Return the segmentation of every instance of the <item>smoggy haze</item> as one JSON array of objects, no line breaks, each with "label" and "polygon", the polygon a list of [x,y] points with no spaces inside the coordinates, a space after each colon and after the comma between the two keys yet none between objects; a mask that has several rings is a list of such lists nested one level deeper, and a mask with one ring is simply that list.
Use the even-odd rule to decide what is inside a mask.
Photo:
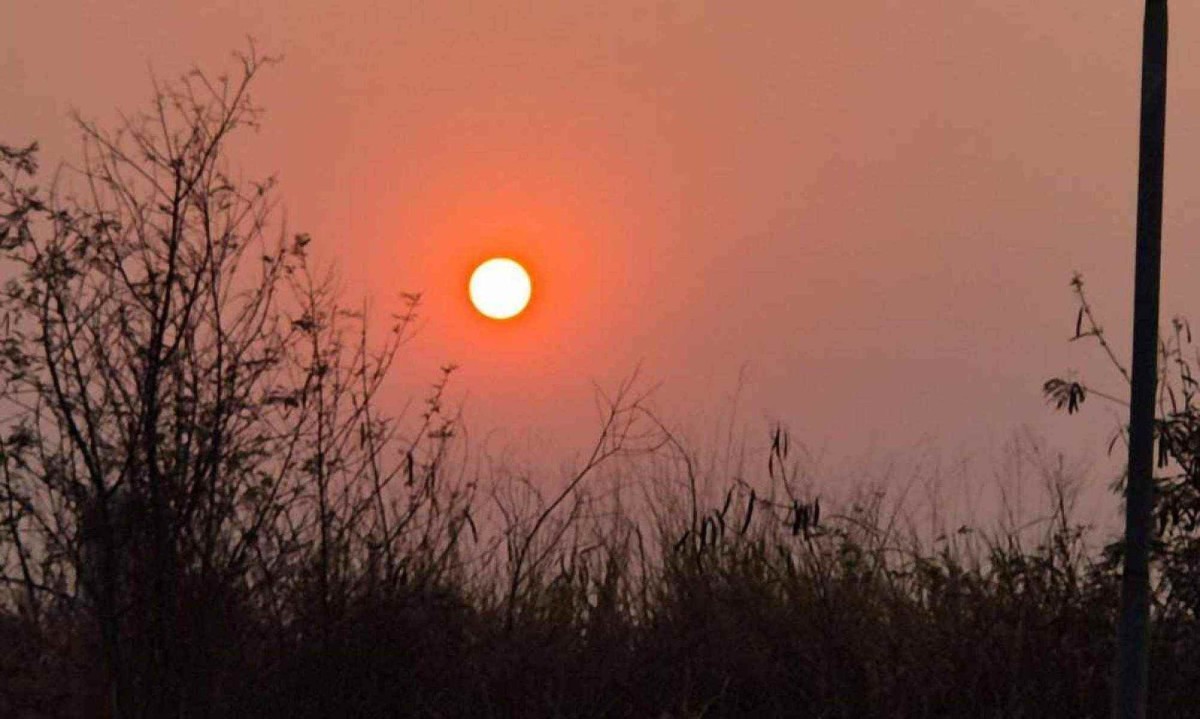
[{"label": "smoggy haze", "polygon": [[[665,416],[703,436],[728,409],[744,367],[739,415],[755,439],[774,418],[788,422],[795,437],[839,455],[905,450],[925,439],[949,453],[988,452],[1024,422],[1064,449],[1099,451],[1120,415],[1089,402],[1082,418],[1054,416],[1039,395],[1044,378],[1078,366],[1115,391],[1124,390],[1090,348],[1066,344],[1075,311],[1067,280],[1079,269],[1122,359],[1129,354],[1141,7],[1128,2],[1048,3],[1038,0],[821,3],[433,2],[62,2],[48,0],[0,7],[0,142],[42,141],[45,166],[76,155],[69,108],[106,122],[150,98],[149,69],[166,79],[194,64],[220,72],[248,35],[285,61],[261,75],[255,94],[267,112],[261,133],[243,136],[235,157],[249,176],[277,171],[291,229],[312,233],[317,255],[338,259],[349,291],[367,290],[379,312],[395,308],[399,290],[424,292],[423,326],[397,371],[394,402],[434,380],[441,362],[461,364],[455,386],[475,438],[504,426],[511,437],[530,431],[564,452],[587,441],[594,427],[592,381],[611,387],[640,361]],[[1163,315],[1200,310],[1200,258],[1189,222],[1200,199],[1200,142],[1188,119],[1200,115],[1200,8],[1181,2],[1173,10],[1164,239]],[[520,255],[534,272],[535,302],[522,320],[498,328],[472,314],[463,289],[472,263],[494,252]]]}]

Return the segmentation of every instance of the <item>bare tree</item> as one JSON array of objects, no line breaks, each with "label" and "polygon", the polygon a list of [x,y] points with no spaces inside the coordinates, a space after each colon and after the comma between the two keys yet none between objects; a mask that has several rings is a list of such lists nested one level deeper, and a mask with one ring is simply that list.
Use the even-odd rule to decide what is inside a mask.
[{"label": "bare tree", "polygon": [[77,116],[84,141],[84,161],[44,191],[34,186],[37,148],[0,146],[0,251],[12,277],[0,297],[0,400],[3,404],[0,581],[18,589],[34,609],[54,604],[82,615],[95,628],[111,716],[193,716],[216,710],[224,681],[233,671],[226,646],[267,625],[281,642],[298,619],[328,628],[353,594],[352,580],[368,555],[387,558],[371,570],[383,583],[400,581],[404,559],[396,548],[406,533],[439,531],[430,511],[439,464],[455,423],[439,406],[444,377],[414,436],[402,437],[395,422],[378,412],[372,401],[408,331],[418,298],[406,295],[379,342],[368,332],[366,308],[342,307],[334,278],[311,270],[305,235],[288,236],[279,218],[271,178],[249,182],[234,175],[224,158],[230,136],[258,124],[260,112],[248,92],[260,70],[273,61],[251,50],[237,57],[237,74],[213,78],[196,70],[172,85],[157,85],[150,111],[125,117],[113,133]]}]

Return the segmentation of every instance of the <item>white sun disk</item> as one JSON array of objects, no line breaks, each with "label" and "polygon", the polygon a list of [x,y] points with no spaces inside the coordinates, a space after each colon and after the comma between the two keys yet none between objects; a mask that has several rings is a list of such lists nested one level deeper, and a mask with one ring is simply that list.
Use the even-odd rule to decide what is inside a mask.
[{"label": "white sun disk", "polygon": [[490,318],[500,320],[512,318],[524,310],[530,300],[532,287],[530,277],[524,268],[512,259],[500,257],[488,260],[479,265],[472,274],[469,283],[469,295],[472,303],[480,313]]}]

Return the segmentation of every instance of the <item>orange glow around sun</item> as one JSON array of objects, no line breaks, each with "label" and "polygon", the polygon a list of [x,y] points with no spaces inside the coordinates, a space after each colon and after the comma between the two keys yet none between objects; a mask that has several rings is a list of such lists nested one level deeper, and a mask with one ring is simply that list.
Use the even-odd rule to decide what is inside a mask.
[{"label": "orange glow around sun", "polygon": [[502,256],[485,261],[474,270],[469,281],[468,289],[471,302],[481,314],[492,319],[501,320],[509,319],[521,313],[529,303],[532,291],[532,284],[528,272],[516,261]]}]

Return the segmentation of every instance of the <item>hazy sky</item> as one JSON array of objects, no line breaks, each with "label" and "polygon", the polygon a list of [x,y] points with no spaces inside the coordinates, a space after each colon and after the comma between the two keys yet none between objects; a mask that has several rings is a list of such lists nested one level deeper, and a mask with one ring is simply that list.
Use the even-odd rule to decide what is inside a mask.
[{"label": "hazy sky", "polygon": [[[1119,415],[1089,403],[1084,418],[1052,415],[1039,394],[1041,381],[1070,367],[1093,368],[1088,377],[1124,392],[1092,349],[1067,344],[1075,312],[1067,281],[1081,270],[1121,358],[1129,354],[1141,3],[1128,1],[862,0],[858,2],[406,2],[44,0],[0,5],[0,142],[42,141],[48,165],[77,151],[68,109],[103,120],[146,105],[150,72],[171,78],[193,64],[220,73],[248,35],[285,62],[263,73],[254,94],[267,111],[263,131],[239,144],[237,163],[250,175],[278,172],[291,228],[312,233],[319,255],[338,259],[350,294],[370,292],[380,312],[396,307],[399,290],[424,292],[423,326],[396,371],[395,400],[434,380],[439,363],[461,364],[455,386],[475,438],[537,436],[564,454],[589,438],[596,425],[591,383],[611,387],[640,363],[664,416],[700,437],[728,412],[741,375],[740,416],[755,439],[776,419],[788,422],[795,438],[836,455],[903,450],[925,440],[951,454],[988,451],[1024,422],[1065,448],[1099,450]],[[1167,147],[1163,316],[1198,308],[1200,260],[1187,219],[1200,201],[1199,144],[1186,119],[1200,115],[1200,7],[1174,4]],[[520,321],[495,326],[471,313],[464,288],[472,264],[492,254],[514,254],[534,271],[535,303]]]}]

